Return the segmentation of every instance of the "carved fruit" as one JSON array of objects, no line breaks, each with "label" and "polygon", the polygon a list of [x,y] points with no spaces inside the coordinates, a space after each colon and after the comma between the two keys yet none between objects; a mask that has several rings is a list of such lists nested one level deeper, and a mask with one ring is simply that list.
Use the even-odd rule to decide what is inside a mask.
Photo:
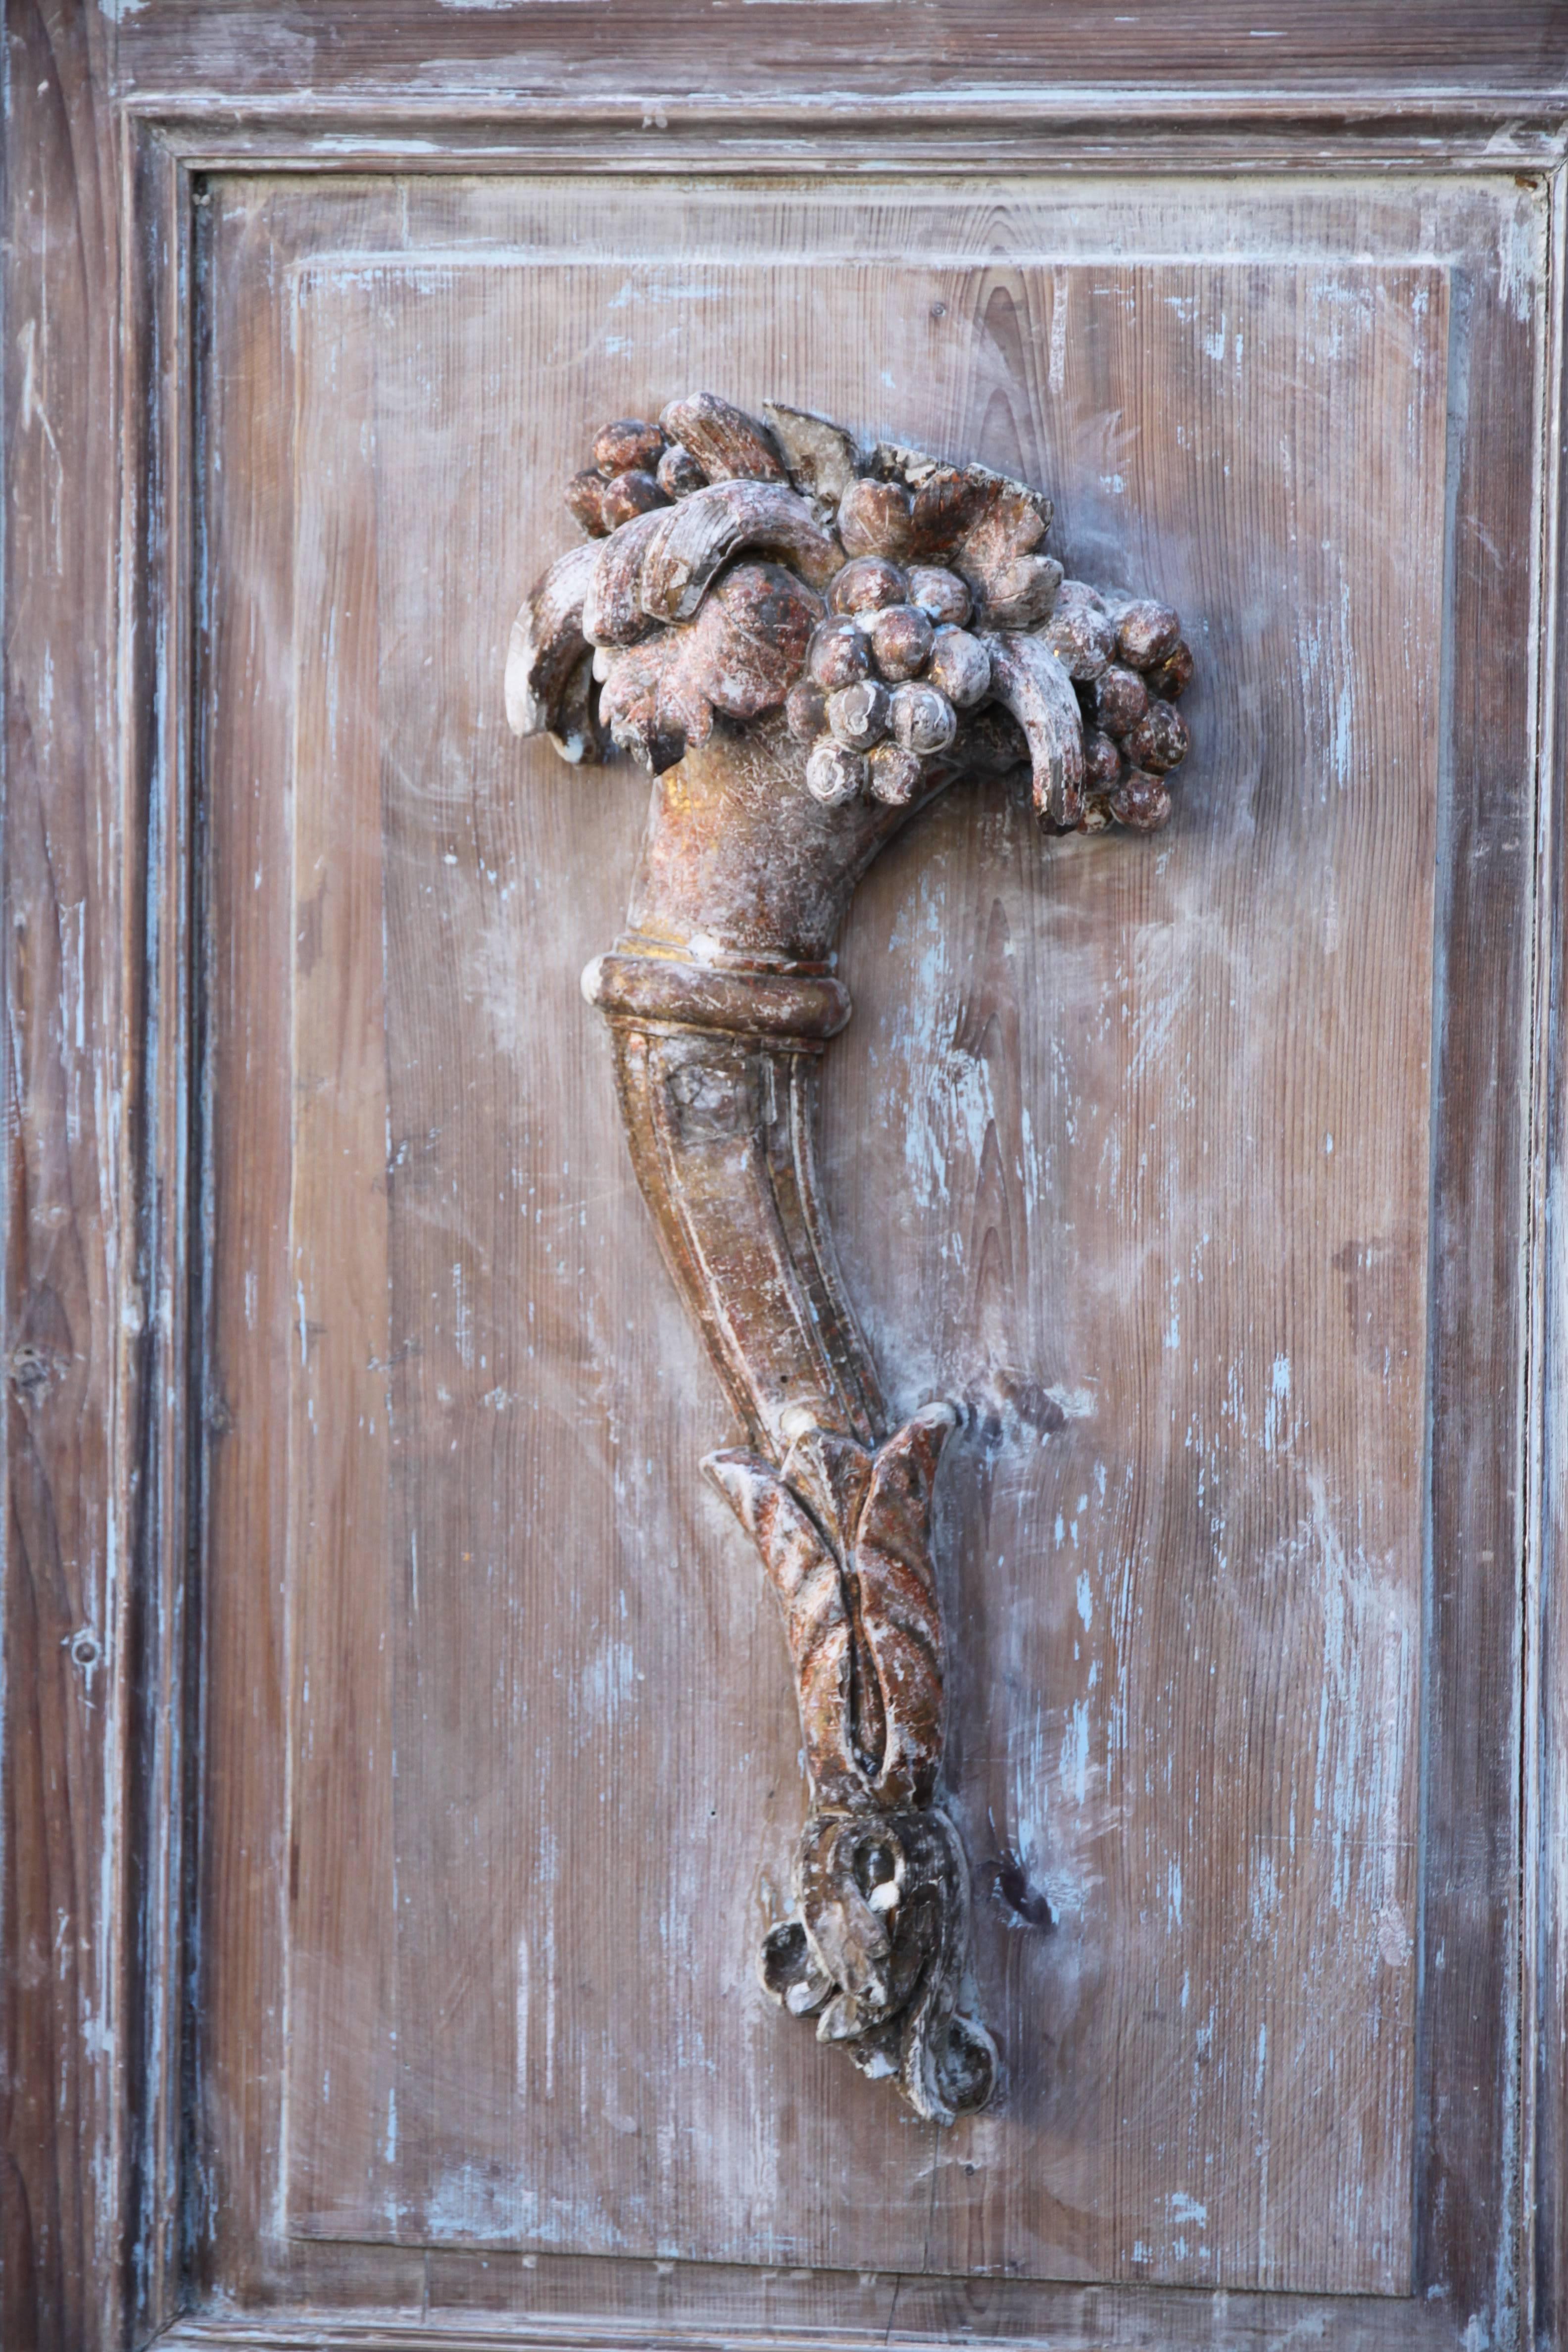
[{"label": "carved fruit", "polygon": [[648,635],[658,625],[642,610],[639,596],[642,558],[660,518],[656,511],[620,525],[605,541],[595,565],[583,608],[583,632],[596,646],[625,646]]},{"label": "carved fruit", "polygon": [[1161,778],[1132,770],[1110,796],[1110,806],[1118,822],[1134,830],[1149,833],[1159,829],[1169,820],[1172,805],[1169,793]]},{"label": "carved fruit", "polygon": [[1102,730],[1119,740],[1128,735],[1144,715],[1149,702],[1148,689],[1141,675],[1121,665],[1112,664],[1100,674],[1092,689],[1092,701],[1096,720]]},{"label": "carved fruit", "polygon": [[907,805],[915,796],[921,780],[921,763],[915,752],[896,742],[884,742],[876,746],[867,756],[869,792],[874,798],[885,803],[897,806]]},{"label": "carved fruit", "polygon": [[806,645],[821,613],[821,600],[782,565],[749,562],[731,569],[706,602],[681,652],[680,671],[717,708],[735,719],[750,719],[783,702],[804,661]]},{"label": "carved fruit", "polygon": [[639,515],[665,507],[669,502],[653,475],[645,471],[627,471],[618,474],[604,484],[599,509],[611,530]]},{"label": "carved fruit", "polygon": [[838,690],[827,698],[826,713],[831,732],[841,743],[861,751],[882,739],[888,730],[891,704],[887,688],[876,680],[868,678]]},{"label": "carved fruit", "polygon": [[1168,701],[1153,698],[1144,715],[1125,739],[1126,754],[1135,767],[1159,775],[1177,766],[1186,755],[1190,741],[1187,727],[1178,711]]},{"label": "carved fruit", "polygon": [[913,677],[923,667],[931,652],[933,635],[932,625],[925,613],[911,603],[883,607],[871,618],[868,634],[877,668],[883,677],[893,682]]},{"label": "carved fruit", "polygon": [[1194,656],[1185,642],[1178,642],[1169,656],[1147,673],[1147,682],[1152,692],[1168,699],[1175,699],[1192,680],[1194,668]]},{"label": "carved fruit", "polygon": [[1173,607],[1155,600],[1142,599],[1125,605],[1118,617],[1118,649],[1121,659],[1138,670],[1146,670],[1167,659],[1181,639],[1180,617]]},{"label": "carved fruit", "polygon": [[896,741],[904,749],[919,755],[931,755],[948,747],[956,733],[956,714],[947,698],[935,688],[923,684],[905,683],[895,688],[890,703],[890,727]]},{"label": "carved fruit", "polygon": [[984,646],[976,637],[958,626],[945,625],[936,629],[927,671],[928,679],[959,709],[969,709],[982,701],[991,689],[991,662]]},{"label": "carved fruit", "polygon": [[991,625],[1030,630],[1051,616],[1062,578],[1062,568],[1053,558],[1027,555],[1007,561],[976,581],[979,591],[976,600],[978,617]]},{"label": "carved fruit", "polygon": [[701,393],[667,404],[659,421],[667,437],[689,449],[710,483],[733,478],[784,484],[786,476],[763,426],[743,412],[712,394]]},{"label": "carved fruit", "polygon": [[597,472],[590,468],[578,473],[568,484],[564,496],[564,501],[573,517],[586,532],[595,537],[605,536],[611,527],[604,514],[603,502],[605,482]]},{"label": "carved fruit", "polygon": [[844,492],[837,509],[837,531],[846,553],[851,556],[879,555],[899,562],[911,551],[914,541],[910,494],[900,484],[864,479],[852,482]]},{"label": "carved fruit", "polygon": [[1085,728],[1083,739],[1084,775],[1086,791],[1102,794],[1110,791],[1119,782],[1121,772],[1121,760],[1119,747],[1113,739],[1096,728]]},{"label": "carved fruit", "polygon": [[806,787],[816,800],[830,806],[853,799],[867,783],[867,761],[859,752],[828,737],[818,742],[806,763]]},{"label": "carved fruit", "polygon": [[854,614],[869,613],[906,601],[906,578],[899,567],[881,557],[865,556],[851,562],[837,572],[828,585],[828,603],[835,613]]},{"label": "carved fruit", "polygon": [[679,500],[707,486],[707,477],[690,452],[680,444],[672,444],[665,449],[658,463],[656,478],[659,487],[671,500]]},{"label": "carved fruit", "polygon": [[973,602],[967,584],[957,573],[941,567],[915,566],[909,571],[907,593],[909,602],[924,611],[933,625],[963,625],[970,616]]},{"label": "carved fruit", "polygon": [[816,586],[825,583],[834,573],[837,552],[835,543],[817,526],[805,501],[787,488],[747,479],[721,479],[698,490],[668,509],[644,556],[639,593],[643,609],[651,617],[667,622],[692,617],[722,564],[744,550],[754,548],[788,555],[798,571]]},{"label": "carved fruit", "polygon": [[867,638],[852,616],[837,614],[825,622],[814,635],[806,658],[811,679],[827,693],[850,685],[868,675],[871,656]]},{"label": "carved fruit", "polygon": [[1073,680],[1085,683],[1098,677],[1112,659],[1116,643],[1115,628],[1098,593],[1079,582],[1064,580],[1058,590],[1049,623],[1043,634]]},{"label": "carved fruit", "polygon": [[646,420],[631,418],[618,420],[602,427],[595,437],[592,453],[594,464],[600,475],[606,478],[636,470],[650,471],[657,464],[664,446],[664,437],[658,426]]},{"label": "carved fruit", "polygon": [[821,688],[807,680],[801,680],[791,688],[784,705],[786,724],[791,734],[797,741],[814,743],[826,728],[826,698]]}]

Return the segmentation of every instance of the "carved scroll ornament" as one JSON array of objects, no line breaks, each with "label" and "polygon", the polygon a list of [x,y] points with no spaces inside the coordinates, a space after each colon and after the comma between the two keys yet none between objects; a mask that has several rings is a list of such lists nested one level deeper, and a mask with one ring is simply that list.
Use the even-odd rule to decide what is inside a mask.
[{"label": "carved scroll ornament", "polygon": [[651,815],[626,932],[583,976],[585,992],[608,1018],[630,1152],[670,1270],[701,1330],[748,1441],[703,1465],[755,1545],[783,1605],[811,1791],[793,1874],[794,1915],[766,1936],[761,1967],[769,1991],[872,2075],[893,2075],[920,2115],[944,2122],[985,2105],[997,2079],[996,2049],[972,2005],[968,1865],[940,1793],[944,1646],[931,1540],[932,1483],[961,1407],[938,1401],[890,1432],[875,1369],[844,1291],[818,1198],[814,1144],[816,1084],[822,1051],[851,1013],[834,955],[856,882],[909,816],[966,772],[1019,774],[1047,830],[1158,829],[1171,813],[1168,781],[1189,740],[1177,704],[1193,660],[1169,606],[1070,582],[1045,551],[1051,502],[1022,483],[884,444],[865,454],[834,424],[766,403],[763,423],[706,393],[602,429],[566,502],[589,538],[550,566],[512,627],[506,681],[510,724],[585,765],[624,750],[654,775]]}]

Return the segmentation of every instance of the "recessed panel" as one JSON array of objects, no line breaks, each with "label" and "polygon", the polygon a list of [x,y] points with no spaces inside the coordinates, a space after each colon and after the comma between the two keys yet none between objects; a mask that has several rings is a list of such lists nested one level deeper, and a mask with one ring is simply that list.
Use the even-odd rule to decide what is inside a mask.
[{"label": "recessed panel", "polygon": [[[892,207],[756,196],[740,253],[714,259],[671,194],[624,204],[626,256],[513,250],[346,253],[295,277],[287,1634],[289,1641],[287,2213],[308,2234],[740,2262],[1403,2294],[1409,2282],[1415,2069],[1418,1685],[1447,316],[1441,269],[1300,257],[1060,260],[1035,220],[929,206],[906,235]],[[954,1649],[948,1791],[977,1871],[978,1973],[1006,2067],[995,2112],[949,2131],[921,2125],[769,2005],[753,1969],[799,1823],[798,1733],[775,1605],[696,1463],[731,1434],[718,1389],[664,1276],[618,1132],[607,1047],[576,976],[621,926],[647,793],[636,770],[573,771],[502,723],[504,635],[521,590],[576,535],[559,501],[592,424],[707,384],[751,405],[773,396],[1044,485],[1068,569],[1156,586],[1194,634],[1194,746],[1167,834],[1045,841],[1002,786],[963,784],[887,854],[862,891],[842,960],[858,1010],[827,1061],[823,1161],[847,1278],[896,1409],[950,1393],[976,1407],[944,1477],[945,1608]],[[986,1402],[1020,1381],[1051,1391],[1066,1418],[1048,1439]]]}]

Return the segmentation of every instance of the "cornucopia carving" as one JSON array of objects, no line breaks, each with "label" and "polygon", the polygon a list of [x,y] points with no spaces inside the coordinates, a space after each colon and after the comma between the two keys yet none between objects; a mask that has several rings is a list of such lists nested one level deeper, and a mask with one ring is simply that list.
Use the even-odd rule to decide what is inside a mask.
[{"label": "cornucopia carving", "polygon": [[856,882],[883,843],[954,778],[970,772],[1026,775],[1042,824],[1056,832],[1162,827],[1189,734],[1176,705],[1194,666],[1170,606],[1069,580],[1045,548],[1053,509],[1042,493],[978,465],[952,466],[890,443],[866,449],[827,419],[766,402],[760,420],[703,392],[602,428],[566,501],[588,539],[555,561],[525,601],[512,631],[505,681],[510,724],[584,765],[626,751],[655,777],[649,824],[626,934],[584,974],[585,993],[608,1017],[631,1155],[672,1273],[698,1321],[748,1440],[704,1465],[754,1543],[784,1608],[812,1797],[793,1873],[795,1912],[766,1937],[761,1967],[767,1990],[870,2074],[894,2075],[920,2115],[946,2123],[993,2095],[997,2053],[973,2004],[968,1866],[940,1793],[944,1643],[931,1541],[931,1496],[942,1447],[963,1409],[938,1401],[895,1431],[838,1274],[816,1183],[814,1102],[820,1055],[851,1012],[834,954]]}]

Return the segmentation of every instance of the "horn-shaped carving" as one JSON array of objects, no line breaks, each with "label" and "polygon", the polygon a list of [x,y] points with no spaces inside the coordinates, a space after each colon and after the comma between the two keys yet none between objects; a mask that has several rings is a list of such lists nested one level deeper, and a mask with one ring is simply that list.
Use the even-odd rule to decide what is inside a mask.
[{"label": "horn-shaped carving", "polygon": [[986,2103],[997,2080],[996,2049],[973,2009],[968,1867],[941,1794],[944,1638],[931,1548],[931,1497],[943,1445],[962,1412],[940,1401],[890,1432],[877,1374],[846,1296],[817,1194],[813,1129],[819,1058],[851,1011],[831,965],[856,882],[906,818],[965,771],[1025,772],[1048,830],[1156,829],[1172,810],[1166,780],[1189,746],[1175,704],[1193,663],[1170,607],[1073,583],[1043,551],[1051,503],[1029,486],[884,443],[867,453],[828,420],[766,403],[764,423],[702,392],[602,428],[566,501],[590,537],[546,572],[514,624],[507,669],[507,715],[518,733],[547,732],[566,759],[588,765],[624,749],[655,776],[651,817],[626,934],[584,972],[584,991],[609,1020],[627,1142],[668,1265],[700,1326],[748,1442],[704,1465],[754,1544],[784,1611],[811,1792],[793,1874],[794,1914],[765,1938],[762,1977],[770,1992],[873,2075],[894,2075],[919,2114],[945,2123]]}]

